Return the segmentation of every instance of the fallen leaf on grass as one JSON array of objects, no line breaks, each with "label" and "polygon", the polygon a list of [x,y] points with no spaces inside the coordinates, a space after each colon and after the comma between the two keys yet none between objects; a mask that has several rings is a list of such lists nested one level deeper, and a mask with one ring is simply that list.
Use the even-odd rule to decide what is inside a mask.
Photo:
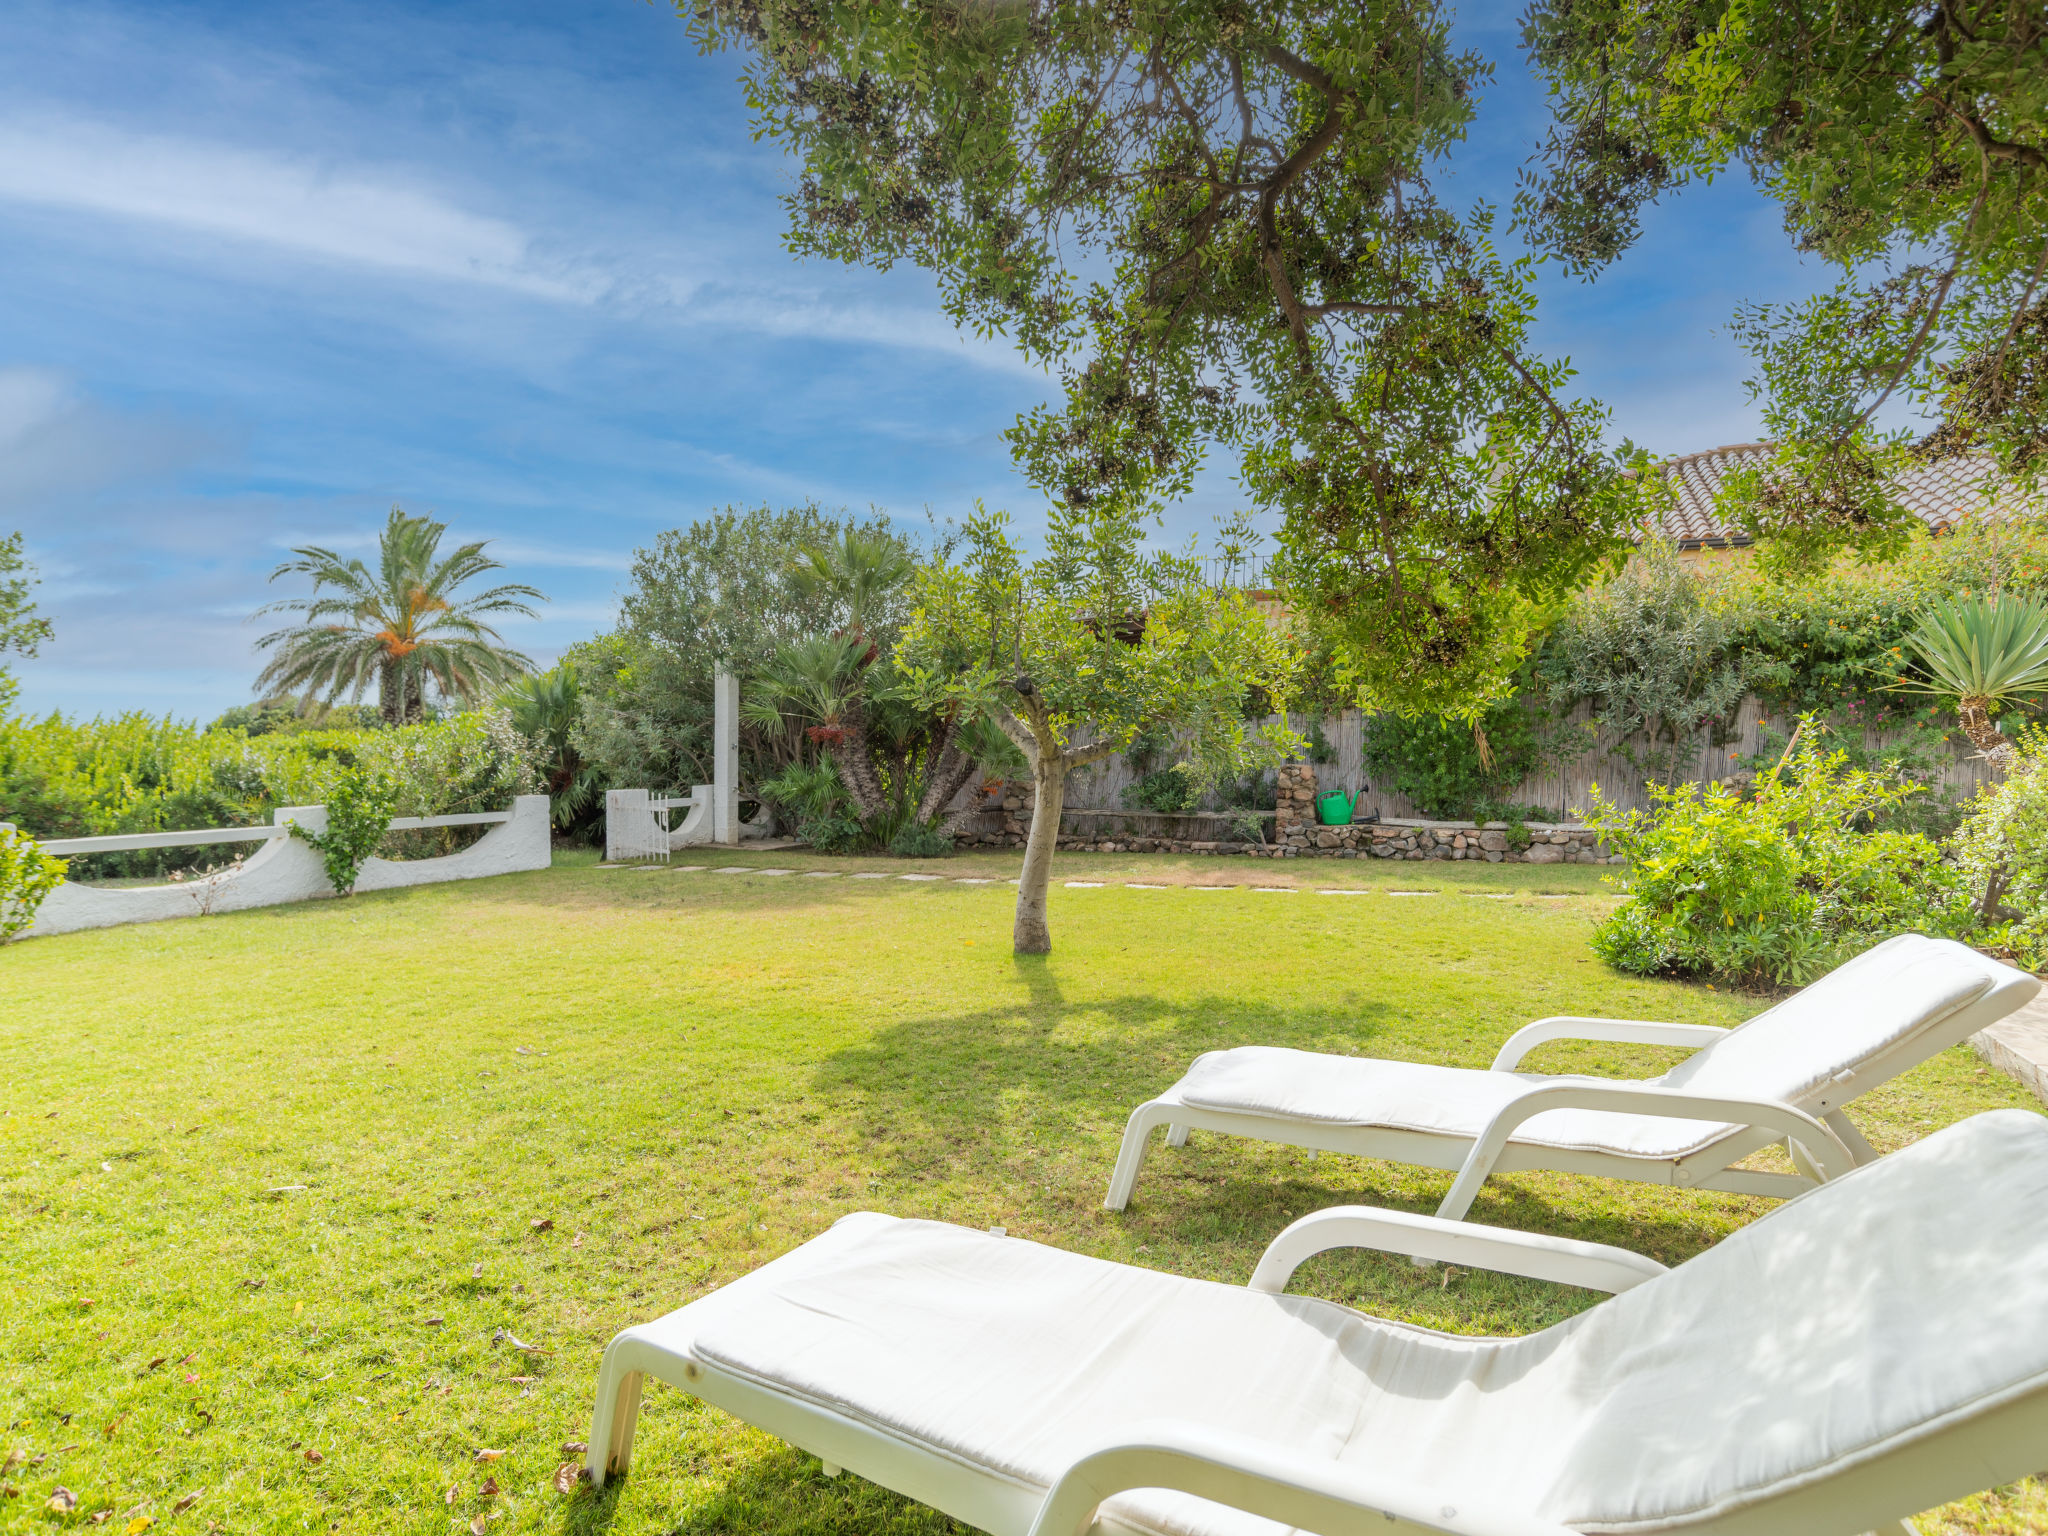
[{"label": "fallen leaf on grass", "polygon": [[554,1224],[551,1218],[535,1218],[530,1221],[530,1229],[537,1231],[545,1231],[553,1229]]},{"label": "fallen leaf on grass", "polygon": [[556,1492],[562,1494],[570,1494],[580,1482],[587,1480],[589,1475],[587,1467],[574,1462],[565,1462],[558,1467],[553,1479],[553,1485]]},{"label": "fallen leaf on grass", "polygon": [[92,1307],[95,1303],[93,1298],[89,1297],[81,1297],[76,1300],[76,1305],[86,1308]]},{"label": "fallen leaf on grass", "polygon": [[0,1474],[3,1474],[27,1459],[27,1453],[22,1449],[17,1448],[8,1452],[3,1460],[0,1460]]},{"label": "fallen leaf on grass", "polygon": [[305,1461],[310,1464],[317,1465],[324,1462],[324,1454],[314,1449],[308,1448],[303,1453]]},{"label": "fallen leaf on grass", "polygon": [[535,1382],[540,1378],[523,1374],[508,1378],[510,1383],[523,1385]]},{"label": "fallen leaf on grass", "polygon": [[21,1495],[19,1487],[11,1483],[0,1485],[0,1494],[8,1498],[17,1498]]},{"label": "fallen leaf on grass", "polygon": [[245,1278],[240,1283],[242,1287],[253,1290],[259,1290],[263,1288],[266,1280],[260,1278]]},{"label": "fallen leaf on grass", "polygon": [[583,1245],[585,1234],[578,1232],[573,1238],[570,1244],[571,1249],[581,1249]]},{"label": "fallen leaf on grass", "polygon": [[91,1523],[95,1525],[103,1524],[113,1517],[113,1510],[101,1510],[90,1516]]},{"label": "fallen leaf on grass", "polygon": [[125,1529],[124,1536],[138,1536],[149,1528],[154,1522],[149,1516],[139,1515],[129,1521]]},{"label": "fallen leaf on grass", "polygon": [[432,1316],[424,1319],[423,1326],[432,1327],[438,1327],[443,1325],[444,1319],[440,1316]]},{"label": "fallen leaf on grass", "polygon": [[167,1363],[168,1357],[156,1357],[150,1361],[145,1369],[150,1370],[158,1369]]},{"label": "fallen leaf on grass", "polygon": [[188,1364],[197,1358],[197,1352],[195,1351],[180,1359],[176,1363],[181,1366]]},{"label": "fallen leaf on grass", "polygon": [[479,1448],[474,1455],[474,1462],[478,1464],[490,1463],[502,1458],[507,1453],[501,1449]]},{"label": "fallen leaf on grass", "polygon": [[103,1429],[103,1438],[110,1440],[115,1438],[120,1427],[128,1415],[123,1415],[108,1423]]},{"label": "fallen leaf on grass", "polygon": [[471,1273],[471,1277],[473,1280],[482,1278],[484,1265],[480,1262],[472,1264]]},{"label": "fallen leaf on grass", "polygon": [[67,1514],[77,1510],[77,1496],[66,1487],[58,1485],[46,1502],[46,1507],[53,1512]]},{"label": "fallen leaf on grass", "polygon": [[586,1454],[588,1450],[587,1442],[577,1441],[570,1441],[562,1444],[561,1449],[562,1454],[574,1456]]},{"label": "fallen leaf on grass", "polygon": [[471,1521],[470,1530],[473,1536],[483,1536],[487,1530],[490,1518],[489,1514],[479,1514]]},{"label": "fallen leaf on grass", "polygon": [[81,1445],[77,1443],[72,1443],[58,1448],[55,1454],[61,1455],[81,1449]]},{"label": "fallen leaf on grass", "polygon": [[457,1502],[460,1496],[460,1484],[450,1484],[444,1496],[444,1503],[451,1506]]},{"label": "fallen leaf on grass", "polygon": [[501,1491],[500,1486],[493,1477],[487,1477],[483,1485],[478,1489],[478,1497],[487,1500],[497,1496]]},{"label": "fallen leaf on grass", "polygon": [[176,1502],[173,1506],[173,1514],[181,1513],[196,1504],[202,1496],[200,1491],[193,1491]]},{"label": "fallen leaf on grass", "polygon": [[515,1054],[524,1055],[531,1055],[535,1054],[530,1048],[523,1046],[515,1047]]},{"label": "fallen leaf on grass", "polygon": [[543,1347],[530,1345],[521,1341],[507,1329],[501,1327],[493,1333],[492,1343],[507,1343],[515,1349],[530,1354],[547,1355],[553,1352]]}]

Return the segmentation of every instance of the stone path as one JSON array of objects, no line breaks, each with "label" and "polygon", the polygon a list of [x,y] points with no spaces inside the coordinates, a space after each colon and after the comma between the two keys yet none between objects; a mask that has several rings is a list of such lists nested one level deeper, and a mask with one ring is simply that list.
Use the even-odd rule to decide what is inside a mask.
[{"label": "stone path", "polygon": [[2042,1101],[2048,1104],[2048,992],[2043,993],[2027,1006],[1970,1038],[1969,1043],[1984,1059],[2024,1084]]}]

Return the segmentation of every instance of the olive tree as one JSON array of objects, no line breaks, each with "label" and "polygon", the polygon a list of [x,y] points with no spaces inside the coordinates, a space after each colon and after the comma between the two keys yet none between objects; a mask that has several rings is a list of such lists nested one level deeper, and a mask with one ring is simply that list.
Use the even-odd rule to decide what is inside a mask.
[{"label": "olive tree", "polygon": [[[1974,0],[1534,0],[1524,20],[1524,40],[1552,92],[1556,122],[1516,212],[1542,247],[1582,274],[1593,274],[1638,238],[1641,210],[1671,188],[1740,165],[1779,202],[1792,240],[1841,269],[1835,287],[1799,304],[1745,306],[1734,328],[1758,364],[1753,386],[1778,449],[1774,463],[1732,480],[1725,508],[1788,568],[1811,567],[1842,548],[1881,557],[1901,549],[1915,519],[1892,490],[1893,475],[1914,460],[1987,450],[1995,472],[2036,484],[2048,465],[2048,16],[2038,4]],[[1903,396],[1939,418],[1926,437],[1882,424],[1883,407]]]},{"label": "olive tree", "polygon": [[1604,413],[1564,397],[1570,371],[1529,353],[1529,272],[1494,255],[1484,214],[1460,215],[1432,193],[1431,166],[1462,137],[1491,66],[1452,45],[1448,10],[1434,0],[1364,0],[1340,6],[1285,0],[869,0],[826,8],[807,0],[695,0],[685,14],[702,47],[745,52],[744,85],[757,129],[796,152],[804,174],[788,201],[793,251],[882,267],[908,259],[934,272],[959,324],[1008,338],[1059,377],[1063,397],[1020,418],[1008,436],[1026,478],[1069,515],[1136,507],[1186,492],[1209,444],[1235,451],[1244,485],[1282,520],[1282,582],[1341,648],[1368,702],[1384,708],[1465,710],[1505,690],[1541,604],[1566,592],[1614,549],[1639,516],[1635,453],[1603,445]]},{"label": "olive tree", "polygon": [[1069,771],[1126,749],[1138,733],[1170,729],[1184,752],[1183,768],[1197,783],[1277,759],[1296,742],[1285,726],[1250,728],[1245,711],[1255,696],[1281,712],[1296,661],[1288,637],[1270,627],[1245,592],[1205,584],[1199,559],[1146,551],[1142,517],[1110,511],[1086,517],[1054,509],[1042,555],[1030,560],[1012,536],[1007,515],[979,510],[967,519],[955,549],[921,568],[913,592],[913,612],[894,656],[904,694],[928,710],[989,714],[1026,757],[1032,773],[1035,806],[1019,888],[1013,938],[1017,953],[1050,952],[1046,899]]}]

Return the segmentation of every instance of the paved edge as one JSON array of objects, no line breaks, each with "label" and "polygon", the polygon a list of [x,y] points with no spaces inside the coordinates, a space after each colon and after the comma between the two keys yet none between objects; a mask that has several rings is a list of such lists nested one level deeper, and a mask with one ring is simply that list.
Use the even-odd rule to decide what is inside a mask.
[{"label": "paved edge", "polygon": [[1983,1059],[2028,1087],[2044,1104],[2048,1104],[2048,991],[2004,1020],[1970,1037],[1969,1044]]}]

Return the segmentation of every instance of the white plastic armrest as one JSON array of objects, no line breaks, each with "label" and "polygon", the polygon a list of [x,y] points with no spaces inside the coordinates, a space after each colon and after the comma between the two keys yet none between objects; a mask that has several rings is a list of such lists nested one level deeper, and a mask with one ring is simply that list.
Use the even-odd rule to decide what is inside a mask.
[{"label": "white plastic armrest", "polygon": [[1337,1247],[1358,1247],[1580,1286],[1615,1294],[1666,1273],[1666,1266],[1645,1256],[1611,1246],[1364,1206],[1346,1206],[1315,1212],[1293,1223],[1274,1239],[1260,1260],[1247,1288],[1266,1293],[1282,1292],[1297,1267],[1314,1255]]},{"label": "white plastic armrest", "polygon": [[1573,1536],[1563,1527],[1470,1498],[1467,1489],[1436,1489],[1372,1474],[1333,1461],[1307,1458],[1280,1445],[1173,1420],[1137,1422],[1071,1464],[1055,1483],[1032,1526],[1030,1536],[1085,1536],[1101,1503],[1121,1492],[1144,1488],[1175,1489],[1319,1536],[1351,1536],[1369,1518],[1372,1531],[1437,1533],[1441,1536]]},{"label": "white plastic armrest", "polygon": [[1561,1039],[1575,1039],[1703,1048],[1731,1032],[1715,1026],[1569,1016],[1554,1016],[1530,1023],[1511,1036],[1498,1053],[1490,1068],[1496,1071],[1513,1071],[1530,1050],[1545,1042]]},{"label": "white plastic armrest", "polygon": [[1536,1085],[1501,1108],[1475,1143],[1437,1214],[1453,1220],[1463,1215],[1516,1129],[1527,1120],[1547,1110],[1569,1108],[1639,1114],[1686,1120],[1725,1122],[1771,1131],[1803,1150],[1823,1183],[1853,1170],[1856,1160],[1830,1126],[1784,1102],[1694,1095],[1680,1090],[1638,1083],[1577,1081]]}]

